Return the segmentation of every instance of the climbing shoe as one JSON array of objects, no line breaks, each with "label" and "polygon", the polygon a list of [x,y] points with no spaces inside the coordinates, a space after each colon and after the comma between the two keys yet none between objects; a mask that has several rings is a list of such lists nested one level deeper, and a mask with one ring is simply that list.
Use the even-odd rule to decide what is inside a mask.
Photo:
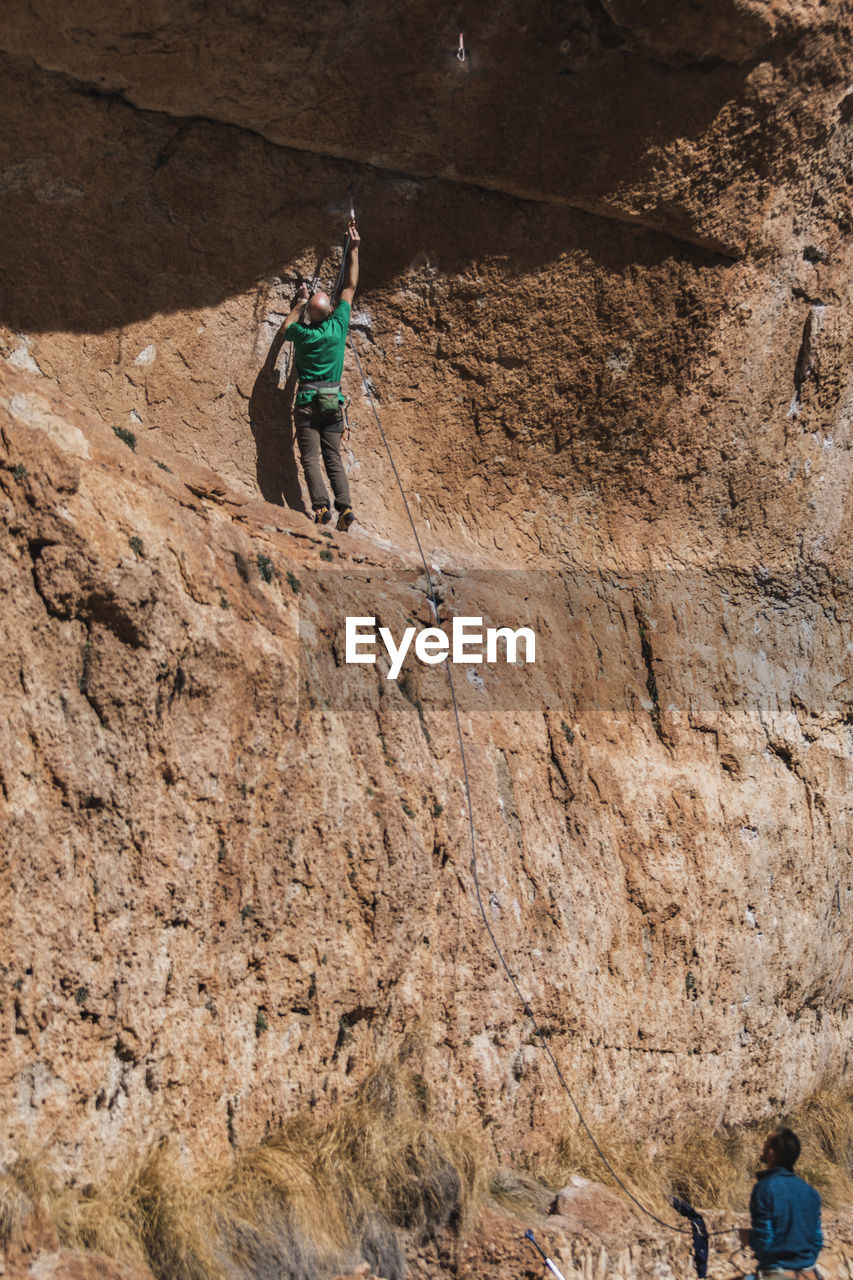
[{"label": "climbing shoe", "polygon": [[355,519],[354,512],[348,507],[340,512],[336,527],[337,531],[348,531]]},{"label": "climbing shoe", "polygon": [[332,515],[328,506],[314,508],[314,519],[317,524],[325,525],[331,521]]}]

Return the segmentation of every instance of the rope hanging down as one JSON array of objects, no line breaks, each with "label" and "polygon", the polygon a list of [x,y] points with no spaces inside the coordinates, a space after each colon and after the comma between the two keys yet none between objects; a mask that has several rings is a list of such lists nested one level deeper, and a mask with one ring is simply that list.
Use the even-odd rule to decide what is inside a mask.
[{"label": "rope hanging down", "polygon": [[[530,1019],[536,1037],[550,1063],[591,1145],[617,1185],[641,1213],[664,1229],[680,1235],[694,1235],[691,1227],[680,1227],[661,1218],[642,1204],[615,1170],[595,1138],[538,1024],[530,1004],[525,998],[497,940],[486,913],[479,880],[476,834],[467,758],[451,665],[445,664],[461,759],[471,850],[471,868],[477,902],[483,924],[496,954],[526,1017]],[[368,401],[395,478],[427,580],[429,601],[434,614],[438,619],[438,603],[429,567],[403,485],[356,348],[350,335],[349,342]],[[339,283],[343,276],[350,238],[347,234],[339,276]],[[723,1228],[707,1234],[713,1236],[728,1234],[734,1228]]]},{"label": "rope hanging down", "polygon": [[[619,1187],[640,1211],[665,1229],[681,1234],[690,1234],[690,1230],[667,1222],[645,1207],[634,1195],[614,1169],[596,1140],[537,1022],[531,1006],[525,998],[496,938],[486,913],[481,891],[478,871],[476,837],[468,767],[460,716],[451,667],[445,664],[461,757],[471,850],[471,868],[477,901],[481,917],[494,949],[526,1017],[532,1022],[534,1034],[552,1065],[585,1133],[597,1154]],[[351,337],[349,342],[383,444],[387,453],[427,578],[429,601],[436,616],[438,604],[429,568],[402,483],[355,346]]]}]

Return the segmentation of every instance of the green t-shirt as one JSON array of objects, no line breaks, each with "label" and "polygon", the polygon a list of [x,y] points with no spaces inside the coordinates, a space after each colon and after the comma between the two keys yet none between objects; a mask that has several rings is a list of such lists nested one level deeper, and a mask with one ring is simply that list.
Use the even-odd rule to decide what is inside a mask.
[{"label": "green t-shirt", "polygon": [[[340,382],[342,375],[347,333],[351,311],[350,303],[343,299],[321,325],[311,326],[296,322],[286,328],[283,340],[293,342],[296,366],[300,382]],[[305,404],[312,400],[314,392],[297,393],[296,404]],[[340,392],[339,398],[342,403],[345,397]]]}]

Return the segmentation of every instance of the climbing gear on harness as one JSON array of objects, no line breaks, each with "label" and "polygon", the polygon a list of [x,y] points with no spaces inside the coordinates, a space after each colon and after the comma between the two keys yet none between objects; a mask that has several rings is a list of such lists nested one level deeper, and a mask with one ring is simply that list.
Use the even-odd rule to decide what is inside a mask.
[{"label": "climbing gear on harness", "polygon": [[314,509],[314,517],[315,523],[324,525],[330,522],[332,518],[330,510],[328,506],[323,506]]},{"label": "climbing gear on harness", "polygon": [[312,399],[301,407],[310,406],[315,413],[325,418],[337,417],[341,407],[340,393],[341,387],[340,382],[321,382],[299,382],[297,390],[298,395],[310,392],[314,393]]},{"label": "climbing gear on harness", "polygon": [[336,526],[336,530],[343,532],[348,531],[355,519],[352,509],[348,507],[343,510],[340,514]]},{"label": "climbing gear on harness", "polygon": [[557,1280],[564,1280],[564,1277],[554,1263],[537,1242],[532,1231],[529,1228],[525,1233],[525,1237],[533,1246],[542,1257],[547,1267]]}]

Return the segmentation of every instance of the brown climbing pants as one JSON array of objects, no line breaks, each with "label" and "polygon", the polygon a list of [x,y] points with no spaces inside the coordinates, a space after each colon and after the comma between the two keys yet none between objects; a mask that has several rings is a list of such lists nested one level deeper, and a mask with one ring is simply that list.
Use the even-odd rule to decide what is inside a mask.
[{"label": "brown climbing pants", "polygon": [[341,454],[343,427],[343,415],[342,411],[330,422],[319,418],[313,414],[310,407],[301,408],[297,407],[295,411],[296,432],[302,464],[312,506],[315,510],[329,505],[320,457],[333,490],[336,510],[341,511],[351,506],[349,484]]}]

